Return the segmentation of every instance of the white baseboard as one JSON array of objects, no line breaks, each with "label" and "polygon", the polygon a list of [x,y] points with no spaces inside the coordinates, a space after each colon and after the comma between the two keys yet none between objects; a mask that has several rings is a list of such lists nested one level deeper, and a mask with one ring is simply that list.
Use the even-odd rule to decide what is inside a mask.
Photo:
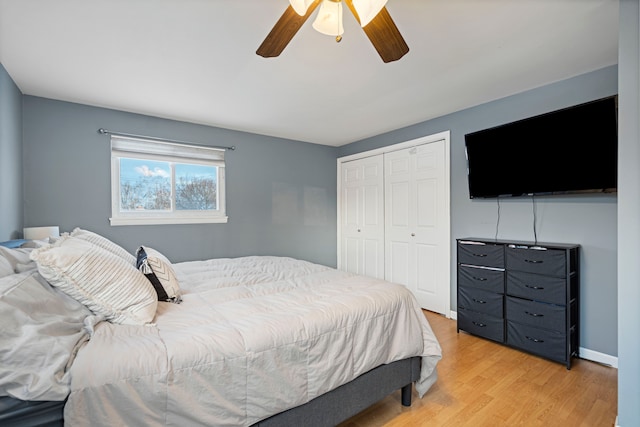
[{"label": "white baseboard", "polygon": [[579,350],[579,354],[580,358],[588,360],[609,366],[618,369],[618,359],[617,357],[580,347]]},{"label": "white baseboard", "polygon": [[[580,358],[602,364],[618,369],[618,361],[617,357],[602,353],[592,350],[581,347],[580,346],[579,351]],[[457,311],[451,311],[449,317],[453,320],[457,320]]]}]

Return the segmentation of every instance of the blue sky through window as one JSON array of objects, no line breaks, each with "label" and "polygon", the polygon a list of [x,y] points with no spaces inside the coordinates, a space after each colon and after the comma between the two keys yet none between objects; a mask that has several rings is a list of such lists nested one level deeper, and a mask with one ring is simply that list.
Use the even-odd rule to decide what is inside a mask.
[{"label": "blue sky through window", "polygon": [[169,162],[156,161],[141,159],[120,158],[120,176],[121,184],[126,182],[131,183],[136,181],[140,178],[149,177],[159,177],[168,179],[170,183],[171,174]]}]

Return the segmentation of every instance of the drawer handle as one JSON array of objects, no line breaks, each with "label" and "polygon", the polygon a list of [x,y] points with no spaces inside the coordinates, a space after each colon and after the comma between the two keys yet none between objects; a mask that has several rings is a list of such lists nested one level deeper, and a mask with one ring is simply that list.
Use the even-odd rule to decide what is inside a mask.
[{"label": "drawer handle", "polygon": [[525,336],[526,338],[527,339],[533,342],[538,343],[542,343],[545,341],[543,340],[542,340],[530,337],[529,336]]},{"label": "drawer handle", "polygon": [[472,277],[473,279],[477,281],[486,281],[489,279],[480,277],[472,276]]},{"label": "drawer handle", "polygon": [[535,264],[540,264],[544,262],[543,260],[534,260],[524,259],[525,262]]},{"label": "drawer handle", "polygon": [[526,314],[533,317],[544,317],[544,314],[532,313],[528,311],[525,311]]},{"label": "drawer handle", "polygon": [[480,300],[473,298],[472,299],[473,301],[480,304],[485,304],[486,302],[487,301]]},{"label": "drawer handle", "polygon": [[524,286],[527,288],[535,290],[544,290],[544,287],[540,287],[538,286],[525,284]]},{"label": "drawer handle", "polygon": [[487,325],[483,323],[472,321],[473,324],[479,327],[486,327]]},{"label": "drawer handle", "polygon": [[473,256],[478,257],[485,257],[488,255],[484,254],[478,254],[472,253]]}]

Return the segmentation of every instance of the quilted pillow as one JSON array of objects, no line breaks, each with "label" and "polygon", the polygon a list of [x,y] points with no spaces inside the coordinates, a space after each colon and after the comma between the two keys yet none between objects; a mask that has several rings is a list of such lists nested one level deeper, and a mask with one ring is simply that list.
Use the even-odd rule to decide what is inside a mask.
[{"label": "quilted pillow", "polygon": [[122,258],[133,265],[135,265],[136,261],[135,257],[128,252],[123,248],[110,240],[100,235],[90,231],[79,228],[75,228],[70,234],[71,237],[77,238],[85,240]]},{"label": "quilted pillow", "polygon": [[174,270],[169,260],[159,252],[151,248],[140,246],[136,252],[137,258],[136,266],[149,280],[157,292],[158,300],[176,303],[180,303],[182,299],[179,283]]},{"label": "quilted pillow", "polygon": [[121,258],[85,240],[65,236],[60,238],[55,244],[33,250],[30,257],[36,262],[40,274],[51,284],[86,306],[94,313],[102,316],[113,323],[140,325],[151,322],[154,318],[157,306],[157,297],[152,285],[134,266]]}]

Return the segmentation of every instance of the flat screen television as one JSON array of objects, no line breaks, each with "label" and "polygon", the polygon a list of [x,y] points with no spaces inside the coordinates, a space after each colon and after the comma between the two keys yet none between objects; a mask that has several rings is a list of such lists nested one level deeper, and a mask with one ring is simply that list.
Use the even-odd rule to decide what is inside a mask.
[{"label": "flat screen television", "polygon": [[506,196],[546,195],[576,193],[615,192],[617,187],[617,96],[602,99],[465,135],[470,198],[492,198]]}]

